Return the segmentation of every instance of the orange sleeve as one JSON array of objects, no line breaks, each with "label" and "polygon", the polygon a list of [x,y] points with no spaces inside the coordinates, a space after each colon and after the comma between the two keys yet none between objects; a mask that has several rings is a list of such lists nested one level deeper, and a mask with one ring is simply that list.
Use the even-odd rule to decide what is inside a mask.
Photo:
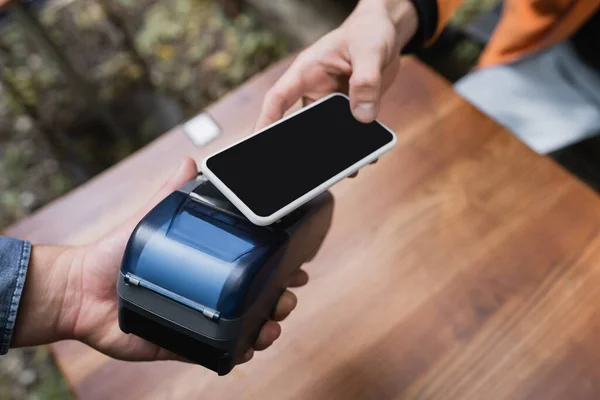
[{"label": "orange sleeve", "polygon": [[548,47],[571,36],[576,30],[600,8],[600,2],[596,0],[504,0],[503,14],[493,36],[480,60],[480,66],[512,61],[532,52]]},{"label": "orange sleeve", "polygon": [[445,27],[461,4],[462,4],[463,0],[437,0],[438,8],[438,17],[437,28],[435,34],[428,43],[429,45],[437,39],[439,35]]}]

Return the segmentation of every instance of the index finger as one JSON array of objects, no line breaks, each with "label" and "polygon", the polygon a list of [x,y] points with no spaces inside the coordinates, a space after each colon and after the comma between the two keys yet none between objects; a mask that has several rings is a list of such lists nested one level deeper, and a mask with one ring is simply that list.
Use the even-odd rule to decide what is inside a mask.
[{"label": "index finger", "polygon": [[253,131],[257,131],[268,126],[282,118],[287,110],[302,97],[304,88],[302,84],[301,71],[298,59],[295,62],[283,75],[267,93],[264,100],[260,115]]}]

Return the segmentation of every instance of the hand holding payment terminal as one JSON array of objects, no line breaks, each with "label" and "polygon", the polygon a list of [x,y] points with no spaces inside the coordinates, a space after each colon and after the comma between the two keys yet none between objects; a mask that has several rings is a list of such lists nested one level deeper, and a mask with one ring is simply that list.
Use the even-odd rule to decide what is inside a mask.
[{"label": "hand holding payment terminal", "polygon": [[231,371],[237,361],[254,342],[262,326],[270,316],[292,273],[316,254],[330,226],[334,201],[328,190],[332,185],[380,157],[396,144],[396,135],[378,121],[363,125],[352,117],[349,99],[345,94],[332,94],[205,159],[203,165],[206,178],[202,175],[165,199],[146,216],[135,229],[127,245],[118,282],[119,323],[124,332],[134,334],[224,375]]},{"label": "hand holding payment terminal", "polygon": [[292,273],[315,256],[330,226],[333,209],[333,198],[327,190],[270,226],[257,226],[244,217],[202,174],[170,195],[147,214],[134,230],[126,248],[117,284],[120,328],[126,333],[134,334],[223,375],[230,373],[239,358],[252,346],[262,326],[269,318]]}]

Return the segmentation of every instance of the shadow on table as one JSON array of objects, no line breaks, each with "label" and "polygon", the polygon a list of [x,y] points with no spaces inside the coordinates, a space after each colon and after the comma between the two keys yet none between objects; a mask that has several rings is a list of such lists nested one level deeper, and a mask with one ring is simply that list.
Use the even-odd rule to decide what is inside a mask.
[{"label": "shadow on table", "polygon": [[600,134],[591,138],[575,144],[551,154],[551,157],[597,191],[600,192]]}]

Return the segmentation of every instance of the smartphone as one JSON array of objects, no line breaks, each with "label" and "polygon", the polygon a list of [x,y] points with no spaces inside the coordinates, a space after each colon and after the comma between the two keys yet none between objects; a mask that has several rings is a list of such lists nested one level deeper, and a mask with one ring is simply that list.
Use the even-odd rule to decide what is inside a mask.
[{"label": "smartphone", "polygon": [[306,107],[203,160],[203,173],[241,213],[253,223],[262,226],[270,225],[326,190],[339,181],[358,171],[362,167],[379,158],[397,143],[395,133],[378,121],[367,124],[357,121],[352,115],[348,96],[340,93],[334,93]]}]

